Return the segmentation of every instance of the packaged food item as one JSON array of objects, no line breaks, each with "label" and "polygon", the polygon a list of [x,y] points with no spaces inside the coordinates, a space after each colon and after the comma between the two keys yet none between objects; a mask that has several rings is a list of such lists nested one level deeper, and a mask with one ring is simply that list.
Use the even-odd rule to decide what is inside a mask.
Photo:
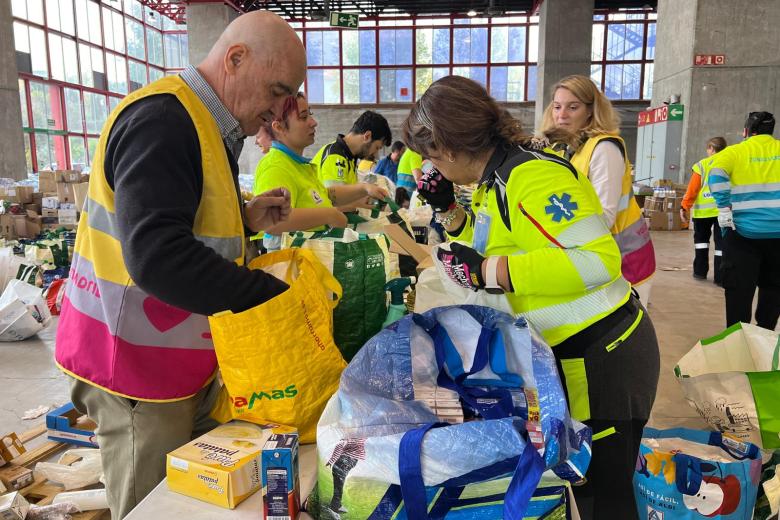
[{"label": "packaged food item", "polygon": [[297,433],[273,434],[263,448],[262,457],[263,512],[265,520],[295,520],[299,514],[300,506],[299,462],[298,455],[299,439]]},{"label": "packaged food item", "polygon": [[19,490],[33,483],[34,478],[32,470],[22,466],[14,465],[11,465],[0,468],[0,480],[8,490]]},{"label": "packaged food item", "polygon": [[233,509],[261,487],[260,470],[261,466],[260,459],[264,444],[272,434],[272,430],[241,421],[233,421],[223,425],[175,450],[167,455],[167,475],[168,485],[171,490],[223,507]]}]

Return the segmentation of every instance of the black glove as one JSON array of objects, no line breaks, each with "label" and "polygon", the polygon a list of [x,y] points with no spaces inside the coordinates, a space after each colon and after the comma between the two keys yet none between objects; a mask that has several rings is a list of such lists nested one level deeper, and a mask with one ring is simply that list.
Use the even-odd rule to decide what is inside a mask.
[{"label": "black glove", "polygon": [[431,168],[430,170],[423,174],[418,183],[418,194],[437,212],[444,212],[452,208],[455,203],[454,187],[452,182],[443,177],[441,173],[435,168]]},{"label": "black glove", "polygon": [[437,257],[443,264],[446,274],[457,284],[465,288],[473,290],[484,289],[486,284],[482,274],[482,263],[486,259],[475,250],[467,246],[457,243],[452,243],[449,251],[439,248],[437,252]]}]

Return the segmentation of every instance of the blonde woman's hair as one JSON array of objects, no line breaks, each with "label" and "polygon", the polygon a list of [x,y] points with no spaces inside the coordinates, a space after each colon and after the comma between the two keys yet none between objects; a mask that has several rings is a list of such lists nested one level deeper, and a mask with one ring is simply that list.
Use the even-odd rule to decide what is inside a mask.
[{"label": "blonde woman's hair", "polygon": [[[573,75],[564,78],[554,85],[552,90],[553,96],[560,87],[568,90],[583,103],[591,109],[592,113],[586,126],[579,131],[579,136],[581,140],[603,134],[619,135],[620,118],[607,97],[603,94],[589,77],[581,75]],[[553,117],[553,102],[551,101],[544,111],[542,125],[542,133],[547,134],[552,133],[556,126]]]}]

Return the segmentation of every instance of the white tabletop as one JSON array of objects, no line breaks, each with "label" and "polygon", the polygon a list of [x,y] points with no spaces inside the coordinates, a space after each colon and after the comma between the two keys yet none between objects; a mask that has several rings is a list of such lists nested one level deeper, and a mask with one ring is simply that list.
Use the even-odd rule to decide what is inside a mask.
[{"label": "white tabletop", "polygon": [[[183,495],[170,491],[165,478],[155,489],[126,516],[124,520],[147,520],[156,518],[198,520],[210,520],[216,518],[222,518],[238,520],[257,520],[262,518],[263,510],[261,489],[240,504],[233,510],[227,509]],[[316,444],[300,446],[299,456],[301,496],[302,501],[308,496],[316,483]],[[310,520],[311,516],[303,512],[298,518],[302,520]]]}]

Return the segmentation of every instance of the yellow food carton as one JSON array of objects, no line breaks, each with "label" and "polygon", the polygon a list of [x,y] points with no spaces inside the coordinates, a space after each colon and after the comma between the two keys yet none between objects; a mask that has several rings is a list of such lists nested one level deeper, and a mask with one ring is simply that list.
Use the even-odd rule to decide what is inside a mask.
[{"label": "yellow food carton", "polygon": [[167,479],[169,488],[173,491],[223,507],[232,509],[261,488],[261,459],[263,447],[272,434],[272,429],[240,421],[233,421],[223,425],[177,449],[167,455]]}]

